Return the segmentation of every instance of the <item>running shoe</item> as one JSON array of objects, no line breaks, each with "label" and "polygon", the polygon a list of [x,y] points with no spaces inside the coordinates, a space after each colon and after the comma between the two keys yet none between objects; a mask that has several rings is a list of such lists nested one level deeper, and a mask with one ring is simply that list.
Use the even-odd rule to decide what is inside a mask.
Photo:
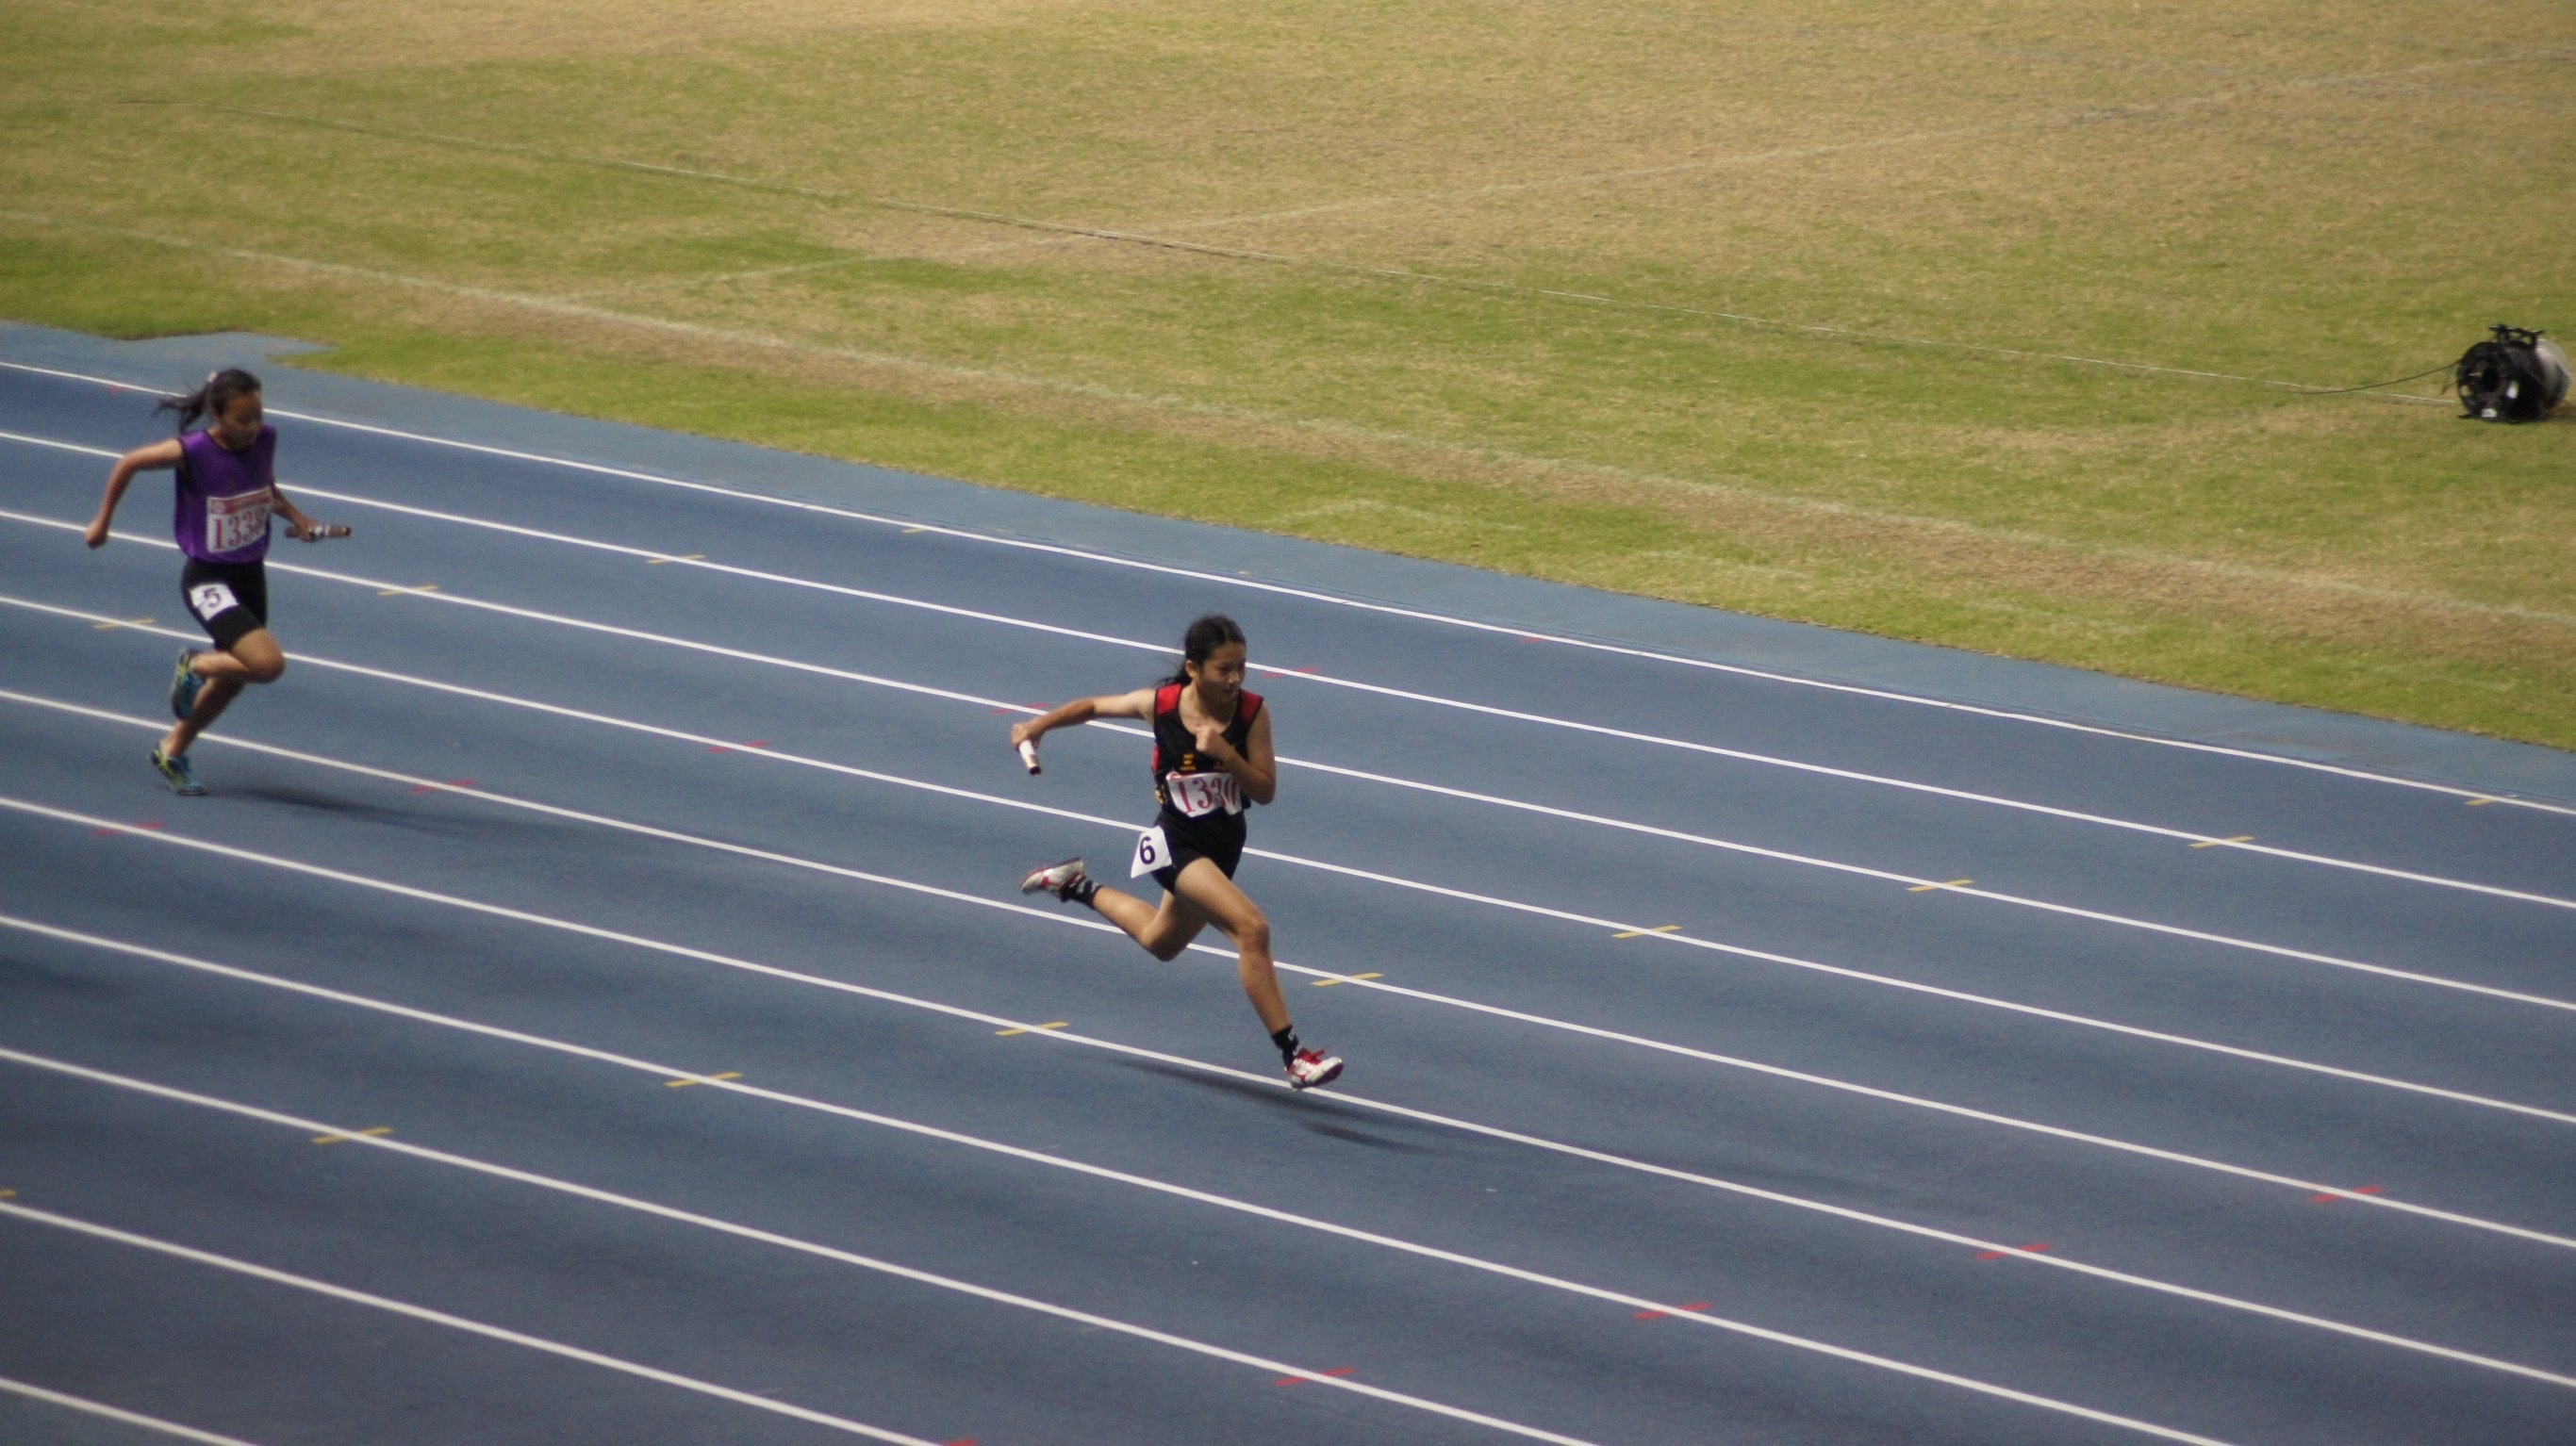
[{"label": "running shoe", "polygon": [[1020,881],[1019,891],[1025,895],[1043,892],[1051,893],[1060,901],[1070,901],[1087,880],[1083,859],[1077,857],[1030,873]]},{"label": "running shoe", "polygon": [[1293,1089],[1301,1090],[1329,1083],[1339,1077],[1344,1067],[1344,1061],[1314,1048],[1301,1048],[1286,1067],[1286,1075]]},{"label": "running shoe", "polygon": [[194,779],[192,765],[187,755],[168,756],[156,745],[150,755],[151,762],[176,795],[189,797],[204,796],[208,791]]},{"label": "running shoe", "polygon": [[204,680],[193,672],[192,663],[198,651],[192,648],[182,648],[168,696],[169,704],[175,718],[183,722],[189,718]]}]

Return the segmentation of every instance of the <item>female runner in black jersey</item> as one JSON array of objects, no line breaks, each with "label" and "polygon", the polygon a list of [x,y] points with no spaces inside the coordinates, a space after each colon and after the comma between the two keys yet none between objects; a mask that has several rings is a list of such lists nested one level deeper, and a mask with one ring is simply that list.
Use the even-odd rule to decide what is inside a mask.
[{"label": "female runner in black jersey", "polygon": [[1076,700],[1013,727],[1010,739],[1035,771],[1034,745],[1046,732],[1104,716],[1148,721],[1154,735],[1153,781],[1160,814],[1139,841],[1131,876],[1151,875],[1166,891],[1159,907],[1094,881],[1078,857],[1028,874],[1019,885],[1024,895],[1047,891],[1063,901],[1089,905],[1162,961],[1173,959],[1211,922],[1236,943],[1242,986],[1281,1054],[1289,1083],[1298,1090],[1327,1083],[1341,1073],[1343,1061],[1299,1043],[1274,970],[1267,917],[1231,880],[1246,844],[1245,807],[1275,799],[1277,770],[1268,715],[1260,696],[1242,689],[1248,647],[1239,625],[1215,613],[1195,620],[1185,634],[1183,664],[1158,687]]}]

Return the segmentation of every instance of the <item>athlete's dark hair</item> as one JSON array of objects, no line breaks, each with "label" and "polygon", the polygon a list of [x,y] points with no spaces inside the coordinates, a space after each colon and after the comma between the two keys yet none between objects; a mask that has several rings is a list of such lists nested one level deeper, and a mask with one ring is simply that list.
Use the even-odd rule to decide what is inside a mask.
[{"label": "athlete's dark hair", "polygon": [[1212,612],[1195,619],[1186,630],[1183,643],[1183,658],[1176,664],[1172,673],[1162,680],[1163,685],[1184,684],[1190,681],[1187,664],[1203,664],[1221,647],[1230,644],[1245,645],[1247,641],[1241,627],[1228,616]]},{"label": "athlete's dark hair", "polygon": [[202,386],[184,396],[162,399],[155,409],[159,411],[171,411],[178,414],[178,430],[183,434],[208,414],[220,418],[233,400],[240,396],[259,393],[262,389],[260,381],[252,374],[240,368],[227,368],[211,374]]}]

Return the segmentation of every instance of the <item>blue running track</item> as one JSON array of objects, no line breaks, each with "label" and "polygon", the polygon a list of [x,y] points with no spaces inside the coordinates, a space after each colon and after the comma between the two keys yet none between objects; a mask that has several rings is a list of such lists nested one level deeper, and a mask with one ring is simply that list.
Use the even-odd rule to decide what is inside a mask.
[{"label": "blue running track", "polygon": [[[1364,557],[284,371],[270,377],[284,486],[352,540],[272,548],[273,627],[295,661],[195,750],[206,799],[173,798],[147,765],[172,655],[187,641],[162,474],[146,474],[99,553],[78,544],[112,455],[161,436],[149,400],[209,363],[182,345],[124,348],[27,330],[0,332],[0,784],[0,1440],[13,1442],[1444,1443],[2544,1443],[2576,1441],[2576,759],[2068,677],[2014,705],[1987,682],[2053,672],[1774,628],[1760,657],[1670,645],[1672,609],[1528,583],[1460,581],[1511,608],[1372,603]],[[1349,1059],[1339,1086],[1292,1095],[1215,938],[1163,965],[1080,911],[1014,894],[1022,870],[1077,852],[1117,879],[1150,805],[1144,743],[1111,727],[1056,734],[1034,779],[1005,745],[1016,710],[1150,682],[1189,617],[1219,607],[1243,621],[1286,765],[1240,878],[1271,915],[1301,1033]],[[1779,665],[1802,635],[1911,677]],[[2367,735],[2419,762],[2403,768],[2297,741]],[[2144,725],[2236,710],[2279,736]]]}]

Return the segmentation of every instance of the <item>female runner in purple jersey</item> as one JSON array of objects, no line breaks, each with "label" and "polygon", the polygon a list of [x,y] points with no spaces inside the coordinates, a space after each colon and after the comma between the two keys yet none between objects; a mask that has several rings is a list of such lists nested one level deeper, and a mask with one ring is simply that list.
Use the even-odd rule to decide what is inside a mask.
[{"label": "female runner in purple jersey", "polygon": [[1045,893],[1093,908],[1161,960],[1174,959],[1211,922],[1236,943],[1241,984],[1283,1058],[1289,1084],[1300,1090],[1337,1078],[1344,1062],[1299,1042],[1275,975],[1267,916],[1232,881],[1246,842],[1245,807],[1275,799],[1277,775],[1269,715],[1260,696],[1243,690],[1247,648],[1242,630],[1229,618],[1211,613],[1190,624],[1179,669],[1156,688],[1076,700],[1012,728],[1011,739],[1035,772],[1034,744],[1048,731],[1106,716],[1147,721],[1154,736],[1153,780],[1159,811],[1155,825],[1140,838],[1132,875],[1150,875],[1167,891],[1158,907],[1090,879],[1079,857],[1032,872],[1019,884],[1023,894]]},{"label": "female runner in purple jersey", "polygon": [[[309,542],[348,534],[346,527],[325,527],[298,510],[275,485],[273,462],[277,433],[264,423],[260,382],[247,371],[227,368],[188,396],[162,401],[159,409],[177,412],[180,436],[124,454],[111,472],[98,513],[84,534],[92,550],[108,541],[113,516],[134,475],[141,470],[177,470],[175,535],[186,560],[180,587],[191,613],[216,644],[215,650],[182,649],[168,696],[176,724],[151,753],[152,764],[178,795],[199,796],[206,790],[195,781],[186,750],[248,683],[272,683],[285,671],[286,655],[268,628],[264,565],[272,510],[288,519],[290,535]],[[201,418],[212,419],[202,431],[187,431]]]}]

